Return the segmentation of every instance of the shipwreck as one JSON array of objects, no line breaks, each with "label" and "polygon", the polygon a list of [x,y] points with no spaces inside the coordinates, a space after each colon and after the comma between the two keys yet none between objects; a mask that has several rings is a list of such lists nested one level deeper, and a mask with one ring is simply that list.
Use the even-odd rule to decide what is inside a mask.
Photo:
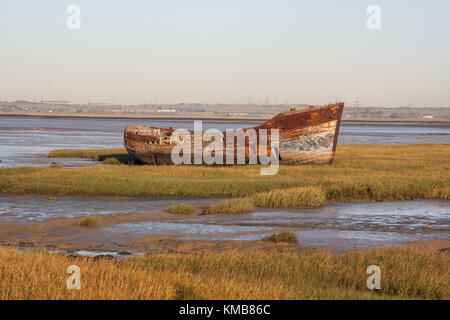
[{"label": "shipwreck", "polygon": [[[234,158],[240,148],[245,151],[245,163],[249,163],[252,150],[259,152],[264,148],[266,153],[270,155],[275,153],[279,160],[280,164],[332,164],[335,155],[344,103],[338,103],[322,106],[314,106],[294,108],[280,113],[265,123],[252,128],[241,129],[245,132],[253,128],[259,137],[260,132],[266,132],[268,144],[260,146],[258,138],[256,144],[247,138],[240,143],[233,136],[232,141],[224,134],[224,140],[220,142],[221,148],[221,154],[225,158],[230,151],[227,147],[231,142],[233,146]],[[145,164],[166,165],[174,164],[171,156],[173,148],[182,143],[194,143],[194,131],[189,131],[192,139],[181,139],[174,135],[176,129],[148,126],[126,126],[124,133],[124,144],[127,152]],[[278,142],[276,150],[270,145],[274,128],[278,130]],[[200,146],[203,150],[209,146],[207,142]],[[194,160],[195,147],[190,155]],[[203,162],[197,164],[204,164]]]}]

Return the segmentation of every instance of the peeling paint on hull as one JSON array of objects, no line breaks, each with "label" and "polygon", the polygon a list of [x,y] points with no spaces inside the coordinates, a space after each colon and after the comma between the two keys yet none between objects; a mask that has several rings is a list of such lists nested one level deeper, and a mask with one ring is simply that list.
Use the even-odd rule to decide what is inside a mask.
[{"label": "peeling paint on hull", "polygon": [[[293,109],[281,113],[265,123],[254,128],[258,135],[258,129],[267,129],[269,137],[272,129],[278,129],[280,136],[279,152],[280,156],[280,164],[331,164],[335,154],[341,119],[344,103],[339,103],[320,107],[313,106],[297,109]],[[129,153],[141,161],[148,164],[164,165],[173,164],[171,158],[171,151],[175,145],[171,138],[174,128],[159,128],[147,126],[126,126],[124,134],[124,141],[125,147]],[[246,162],[248,164],[249,146],[245,144]],[[223,150],[227,149],[225,141]],[[235,153],[237,148],[235,145]]]},{"label": "peeling paint on hull", "polygon": [[288,162],[292,164],[312,163],[327,163],[331,162],[334,156],[333,148],[337,122],[336,120],[314,128],[313,133],[309,132],[306,132],[297,139],[280,142],[280,157],[285,163]]}]

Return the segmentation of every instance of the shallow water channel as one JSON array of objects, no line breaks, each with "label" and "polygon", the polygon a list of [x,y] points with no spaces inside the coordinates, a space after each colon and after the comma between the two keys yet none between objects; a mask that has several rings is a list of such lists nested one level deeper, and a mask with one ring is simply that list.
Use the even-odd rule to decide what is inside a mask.
[{"label": "shallow water channel", "polygon": [[358,203],[331,205],[318,209],[301,209],[281,210],[257,209],[254,213],[234,215],[206,215],[190,216],[160,215],[168,206],[182,202],[196,205],[218,201],[215,199],[186,199],[182,200],[168,199],[151,200],[138,198],[98,197],[64,197],[0,195],[0,222],[5,221],[15,224],[24,224],[60,218],[74,218],[92,214],[136,213],[148,215],[149,219],[141,221],[127,221],[106,225],[90,233],[82,233],[75,242],[102,245],[127,243],[145,237],[171,236],[181,240],[260,240],[264,237],[278,231],[287,230],[295,232],[300,242],[300,246],[329,248],[336,251],[358,248],[368,248],[401,244],[410,241],[435,240],[450,240],[450,203],[446,201],[413,201]]}]

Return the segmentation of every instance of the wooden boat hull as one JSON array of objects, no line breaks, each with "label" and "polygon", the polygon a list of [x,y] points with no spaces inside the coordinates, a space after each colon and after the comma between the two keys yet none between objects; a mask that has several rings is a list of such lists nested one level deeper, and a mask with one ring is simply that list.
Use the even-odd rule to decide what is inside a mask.
[{"label": "wooden boat hull", "polygon": [[[338,103],[320,107],[310,106],[311,107],[293,109],[280,113],[270,120],[258,126],[243,130],[255,129],[259,139],[260,129],[267,129],[269,146],[255,146],[258,151],[262,148],[267,148],[266,153],[271,154],[270,139],[272,129],[278,129],[279,135],[279,144],[278,148],[280,164],[331,164],[334,159],[344,103]],[[171,156],[172,150],[175,146],[172,136],[174,129],[170,128],[162,128],[147,126],[126,126],[124,133],[124,144],[127,151],[136,158],[147,164],[162,165],[168,165],[173,164]],[[247,139],[244,146],[245,152],[245,163],[249,162],[250,147]],[[224,164],[226,156],[226,138],[223,144]],[[240,147],[233,141],[235,152]],[[194,164],[194,151],[191,156]],[[205,143],[204,148],[210,143]]]}]

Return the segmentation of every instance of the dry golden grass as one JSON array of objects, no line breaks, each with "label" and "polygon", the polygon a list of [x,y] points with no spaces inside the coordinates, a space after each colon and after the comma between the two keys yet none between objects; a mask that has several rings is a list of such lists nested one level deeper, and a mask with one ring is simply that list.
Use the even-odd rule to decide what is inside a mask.
[{"label": "dry golden grass", "polygon": [[260,205],[272,206],[278,204],[285,205],[275,196],[283,192],[267,193],[273,190],[300,187],[314,187],[312,203],[321,202],[322,192],[325,194],[327,202],[413,200],[416,199],[450,199],[450,172],[449,167],[450,145],[421,144],[417,145],[339,145],[333,165],[281,166],[277,176],[260,176],[260,166],[239,166],[225,167],[191,166],[104,166],[81,168],[17,168],[0,170],[0,193],[78,195],[103,195],[165,197],[169,196],[186,197],[210,197],[214,196],[237,197],[251,196],[264,191],[270,200],[257,198]]},{"label": "dry golden grass", "polygon": [[327,201],[325,192],[319,187],[296,187],[292,188],[272,190],[272,191],[255,194],[250,198],[256,207],[265,208],[285,208],[308,207],[320,207],[326,204]]},{"label": "dry golden grass", "polygon": [[[301,253],[297,251],[265,251],[182,254],[155,254],[118,262],[104,259],[76,258],[50,254],[40,251],[28,251],[24,252],[2,247],[0,251],[0,299],[272,299],[450,299],[450,280],[449,255],[410,247],[349,252],[339,256],[321,253]],[[369,275],[365,271],[372,263],[381,267],[381,289],[373,291],[367,290],[366,281]],[[78,265],[81,270],[81,290],[68,290],[66,286],[68,275],[66,271],[69,265]]]}]

